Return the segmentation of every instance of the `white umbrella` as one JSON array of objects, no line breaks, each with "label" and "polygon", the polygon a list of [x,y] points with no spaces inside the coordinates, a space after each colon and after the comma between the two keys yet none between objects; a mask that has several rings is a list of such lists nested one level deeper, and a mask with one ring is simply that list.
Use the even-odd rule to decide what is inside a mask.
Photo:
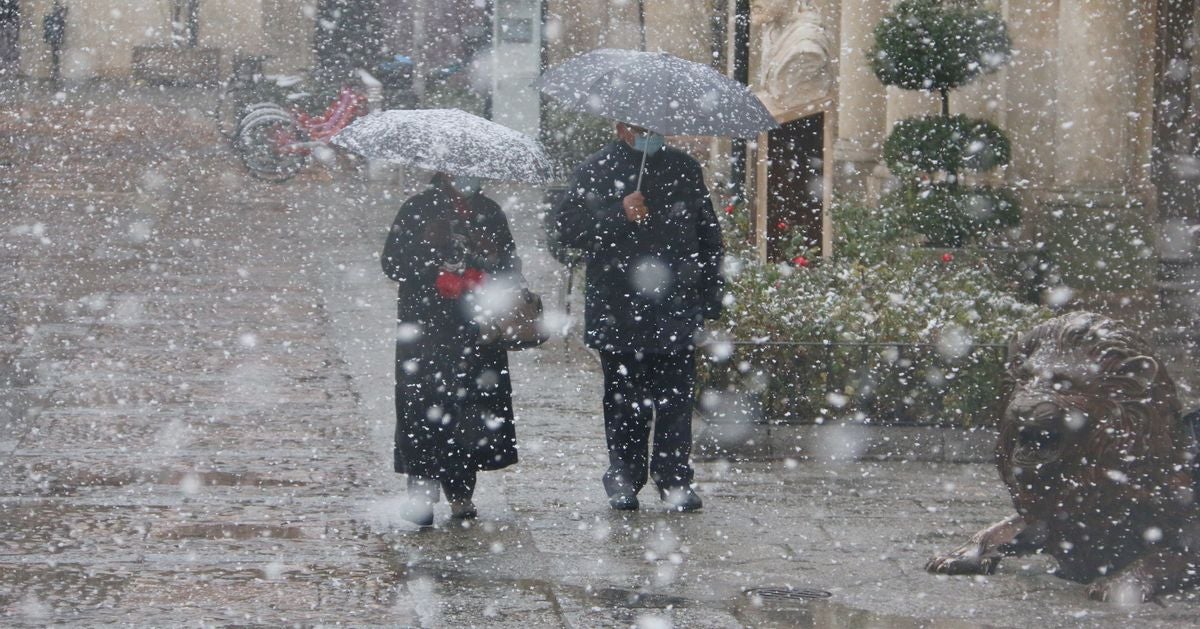
[{"label": "white umbrella", "polygon": [[392,110],[371,114],[356,120],[331,139],[332,144],[368,158],[380,159],[453,175],[472,176],[489,179],[538,183],[549,181],[552,176],[552,162],[539,142],[520,132],[458,109],[419,109],[415,110]]}]

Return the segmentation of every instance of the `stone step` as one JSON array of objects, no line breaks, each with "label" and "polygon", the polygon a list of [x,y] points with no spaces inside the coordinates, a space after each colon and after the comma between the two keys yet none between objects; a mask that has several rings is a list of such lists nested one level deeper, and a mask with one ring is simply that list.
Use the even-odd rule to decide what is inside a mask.
[{"label": "stone step", "polygon": [[1157,279],[1159,283],[1180,282],[1195,284],[1200,284],[1200,260],[1195,259],[1175,260],[1164,260],[1160,262],[1157,273]]},{"label": "stone step", "polygon": [[1196,308],[1197,302],[1197,297],[1200,293],[1197,288],[1190,285],[1177,282],[1156,282],[1156,295],[1158,299],[1159,308],[1168,310],[1175,309],[1182,309],[1187,310]]},{"label": "stone step", "polygon": [[1196,339],[1200,338],[1200,225],[1193,225],[1184,220],[1167,221],[1159,238],[1159,263],[1156,275],[1156,289],[1159,301],[1162,332],[1155,335],[1164,339],[1160,346],[1170,348],[1173,344],[1184,343],[1194,349]]}]

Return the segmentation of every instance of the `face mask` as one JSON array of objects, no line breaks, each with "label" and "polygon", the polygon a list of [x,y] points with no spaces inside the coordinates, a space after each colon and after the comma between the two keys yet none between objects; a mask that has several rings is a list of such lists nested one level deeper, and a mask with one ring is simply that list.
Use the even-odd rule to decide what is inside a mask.
[{"label": "face mask", "polygon": [[665,146],[665,137],[659,134],[650,132],[645,135],[635,137],[634,148],[639,151],[645,152],[647,156],[651,156],[660,150]]},{"label": "face mask", "polygon": [[483,183],[481,178],[470,176],[454,176],[452,179],[452,185],[456,190],[465,196],[472,196],[480,191]]}]

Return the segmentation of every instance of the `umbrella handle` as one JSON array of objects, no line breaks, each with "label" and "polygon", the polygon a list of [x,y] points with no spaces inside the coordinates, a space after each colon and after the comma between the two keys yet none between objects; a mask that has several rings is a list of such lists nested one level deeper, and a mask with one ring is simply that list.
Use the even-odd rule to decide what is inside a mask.
[{"label": "umbrella handle", "polygon": [[637,184],[635,191],[640,192],[641,188],[641,184],[647,157],[647,151],[643,151],[643,155],[641,160],[641,164],[639,168]]}]

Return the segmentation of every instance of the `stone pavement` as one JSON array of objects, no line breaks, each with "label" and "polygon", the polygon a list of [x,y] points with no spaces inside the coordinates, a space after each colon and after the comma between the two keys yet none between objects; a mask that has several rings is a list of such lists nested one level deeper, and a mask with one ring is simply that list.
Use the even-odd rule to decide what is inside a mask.
[{"label": "stone pavement", "polygon": [[[482,518],[468,527],[450,523],[441,504],[436,529],[418,532],[395,517],[403,479],[390,471],[393,287],[379,272],[376,256],[395,209],[411,186],[368,182],[350,163],[315,168],[283,186],[246,178],[205,117],[203,93],[89,89],[54,98],[3,94],[0,109],[0,383],[0,625],[188,626],[779,627],[1190,626],[1200,609],[1194,595],[1127,609],[1087,601],[1082,587],[1050,577],[1045,559],[1010,560],[991,578],[937,578],[922,571],[924,559],[1008,513],[1006,494],[989,465],[806,458],[699,462],[696,476],[707,507],[698,514],[666,514],[648,491],[640,513],[610,512],[598,480],[605,464],[597,362],[578,343],[562,340],[512,356],[521,464],[482,476],[477,496]],[[562,279],[539,245],[537,191],[501,187],[494,191],[509,213],[531,283],[555,305]],[[831,598],[808,602],[749,597],[745,589],[766,586],[823,589]]]}]

